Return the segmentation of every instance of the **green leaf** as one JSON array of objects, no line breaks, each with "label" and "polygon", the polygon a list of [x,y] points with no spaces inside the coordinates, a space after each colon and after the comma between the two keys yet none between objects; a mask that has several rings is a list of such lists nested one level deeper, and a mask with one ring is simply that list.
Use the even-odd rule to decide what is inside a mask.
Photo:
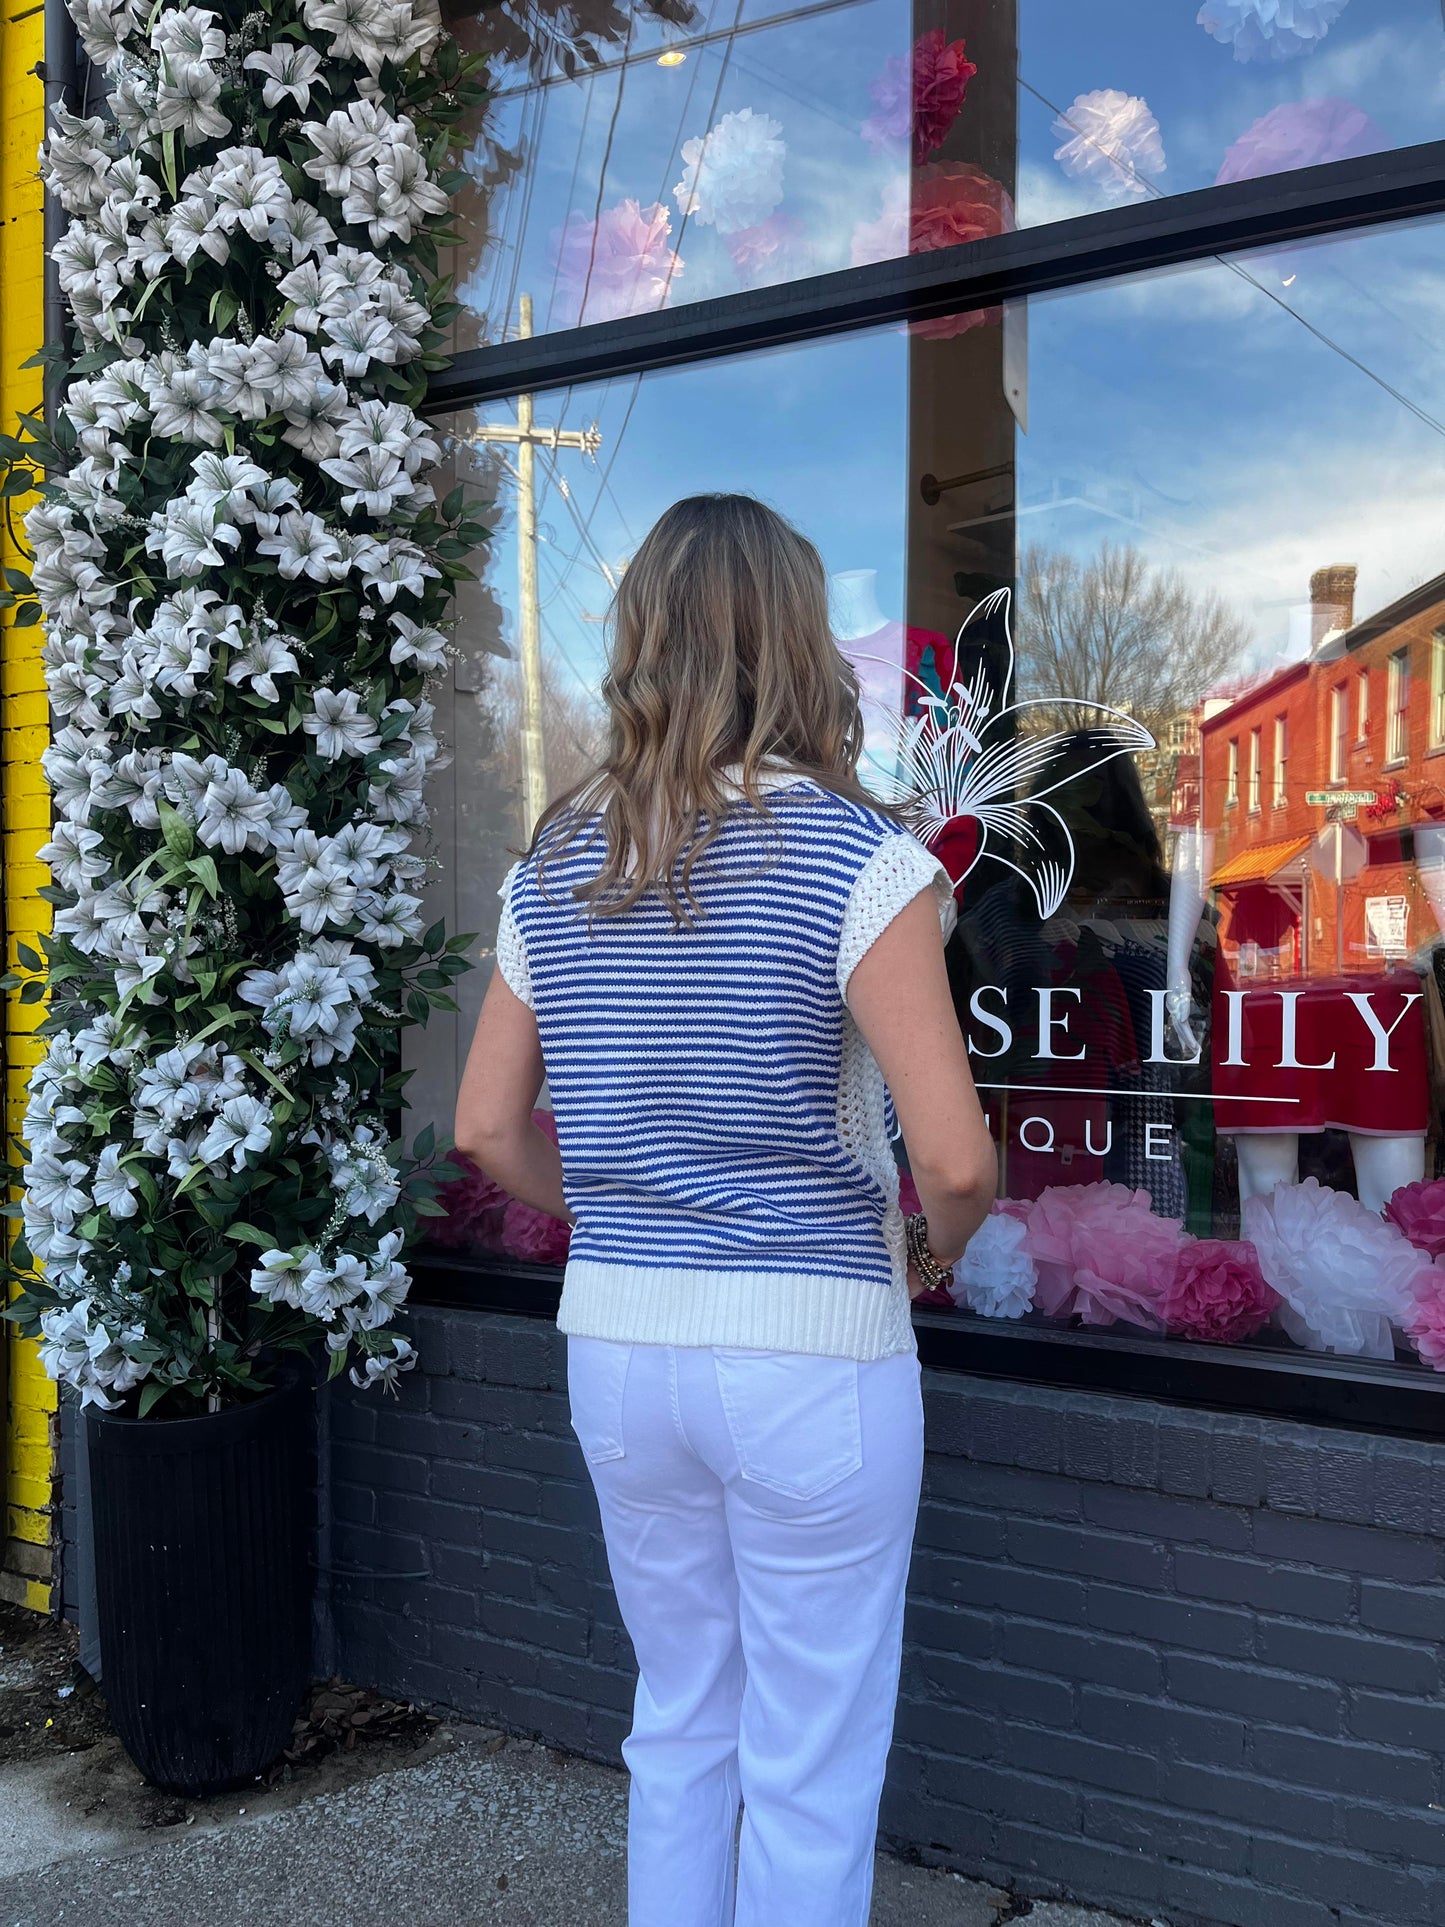
[{"label": "green leaf", "polygon": [[418,1133],[413,1146],[413,1154],[417,1160],[424,1161],[431,1157],[435,1149],[436,1135],[434,1124],[429,1123]]},{"label": "green leaf", "polygon": [[143,1418],[147,1417],[156,1404],[170,1388],[162,1382],[152,1379],[144,1383],[140,1391],[139,1404],[139,1416]]},{"label": "green leaf", "polygon": [[31,578],[24,571],[6,566],[3,570],[3,576],[8,587],[18,595],[27,596],[34,594]]},{"label": "green leaf", "polygon": [[13,627],[18,628],[26,628],[37,625],[40,621],[42,612],[38,602],[30,601],[22,605],[18,610],[13,620]]},{"label": "green leaf", "polygon": [[214,859],[209,854],[192,859],[187,865],[187,871],[199,881],[213,900],[219,898],[221,892],[218,874]]},{"label": "green leaf", "polygon": [[195,840],[192,828],[172,805],[164,800],[158,800],[158,810],[164,844],[167,850],[179,858],[189,858],[194,847]]}]

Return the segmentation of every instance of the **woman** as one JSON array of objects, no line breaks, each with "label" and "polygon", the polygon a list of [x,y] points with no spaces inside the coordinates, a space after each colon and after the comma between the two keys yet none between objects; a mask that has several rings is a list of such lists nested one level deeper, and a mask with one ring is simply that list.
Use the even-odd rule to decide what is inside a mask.
[{"label": "woman", "polygon": [[[653,527],[623,579],[614,604],[607,758],[574,795],[551,807],[505,886],[497,960],[458,1098],[457,1145],[512,1194],[575,1225],[562,1302],[573,1423],[597,1492],[613,1579],[640,1671],[630,1739],[629,1922],[640,1927],[864,1927],[869,1910],[877,1810],[896,1699],[904,1589],[920,1484],[923,1421],[908,1298],[959,1255],[992,1201],[996,1164],[946,982],[942,936],[954,913],[948,876],[860,784],[857,686],[829,633],[824,571],[816,550],[769,509],[745,496],[681,500]],[[887,1122],[887,1081],[924,1212],[904,1228]],[[556,1145],[530,1119],[545,1076],[555,1111]]]}]

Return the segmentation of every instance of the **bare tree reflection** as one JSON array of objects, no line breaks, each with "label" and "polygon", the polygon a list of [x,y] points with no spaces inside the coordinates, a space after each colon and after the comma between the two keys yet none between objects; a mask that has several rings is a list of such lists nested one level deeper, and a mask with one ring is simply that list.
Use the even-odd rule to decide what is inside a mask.
[{"label": "bare tree reflection", "polygon": [[1022,695],[1105,702],[1126,709],[1157,735],[1238,665],[1252,634],[1249,626],[1218,593],[1195,593],[1174,571],[1155,568],[1136,547],[1106,543],[1090,560],[1036,545],[1025,550],[1020,560],[1019,664]]}]

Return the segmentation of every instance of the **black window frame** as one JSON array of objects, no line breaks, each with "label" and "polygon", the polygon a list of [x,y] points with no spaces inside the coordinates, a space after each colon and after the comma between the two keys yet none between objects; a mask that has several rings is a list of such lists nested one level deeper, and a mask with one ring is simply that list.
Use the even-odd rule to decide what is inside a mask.
[{"label": "black window frame", "polygon": [[[836,336],[883,324],[923,320],[1231,255],[1445,213],[1445,140],[1087,214],[923,254],[462,352],[431,379],[424,411],[435,416],[495,401]],[[915,1326],[924,1363],[959,1372],[1419,1437],[1445,1438],[1445,1376],[1383,1363],[1271,1348],[1213,1346],[1174,1339],[992,1321],[962,1313],[916,1311]],[[412,1259],[416,1303],[554,1319],[562,1272],[489,1254],[461,1258],[422,1251]]]}]

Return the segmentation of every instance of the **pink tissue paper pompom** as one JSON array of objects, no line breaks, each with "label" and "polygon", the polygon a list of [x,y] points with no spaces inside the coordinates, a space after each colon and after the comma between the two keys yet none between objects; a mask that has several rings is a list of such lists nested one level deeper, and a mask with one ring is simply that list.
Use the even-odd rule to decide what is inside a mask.
[{"label": "pink tissue paper pompom", "polygon": [[439,1188],[436,1200],[445,1208],[446,1216],[428,1222],[428,1236],[431,1242],[458,1248],[499,1249],[502,1215],[509,1195],[461,1153],[453,1150],[449,1160],[461,1169],[462,1175]]},{"label": "pink tissue paper pompom", "polygon": [[1385,1205],[1385,1215],[1404,1235],[1414,1247],[1436,1260],[1445,1254],[1445,1179],[1409,1183],[1396,1191]]},{"label": "pink tissue paper pompom", "polygon": [[1264,1278],[1252,1243],[1203,1238],[1183,1246],[1174,1279],[1159,1308],[1167,1329],[1180,1337],[1206,1342],[1233,1343],[1254,1335],[1266,1325],[1280,1302],[1278,1296]]},{"label": "pink tissue paper pompom", "polygon": [[517,1200],[511,1200],[505,1207],[502,1222],[502,1247],[509,1255],[526,1261],[560,1266],[566,1262],[570,1241],[570,1228],[565,1220],[555,1218]]},{"label": "pink tissue paper pompom", "polygon": [[1091,1185],[1048,1188],[1032,1203],[1027,1223],[1027,1247],[1037,1266],[1036,1307],[1053,1317],[1079,1316],[1084,1323],[1106,1325],[1122,1320],[1154,1329],[1162,1327],[1160,1306],[1173,1284],[1183,1237],[1180,1221],[1155,1215],[1148,1191],[1102,1181]]},{"label": "pink tissue paper pompom", "polygon": [[1445,1371],[1445,1266],[1437,1259],[1426,1272],[1418,1274],[1415,1283],[1415,1302],[1403,1326],[1422,1360],[1438,1371]]},{"label": "pink tissue paper pompom", "polygon": [[1335,97],[1283,103],[1255,122],[1228,148],[1216,180],[1217,185],[1269,176],[1283,171],[1381,152],[1389,145],[1384,133],[1366,112],[1349,102]]},{"label": "pink tissue paper pompom", "polygon": [[668,212],[660,202],[645,208],[630,197],[603,211],[594,222],[574,210],[551,236],[552,257],[557,270],[558,325],[602,322],[665,307],[684,265],[668,241],[672,229]]}]

